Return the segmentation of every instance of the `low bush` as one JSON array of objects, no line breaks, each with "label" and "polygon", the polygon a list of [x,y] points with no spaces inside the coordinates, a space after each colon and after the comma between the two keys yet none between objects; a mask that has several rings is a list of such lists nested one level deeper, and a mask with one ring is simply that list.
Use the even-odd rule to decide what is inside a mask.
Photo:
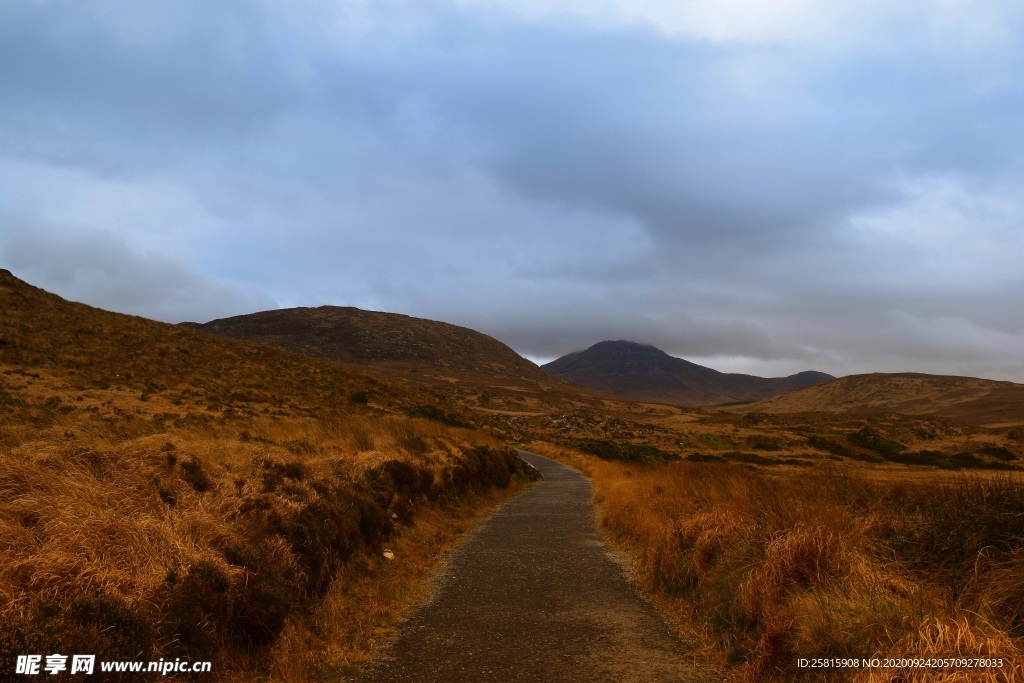
[{"label": "low bush", "polygon": [[404,412],[407,416],[413,418],[421,418],[436,421],[449,426],[463,428],[472,428],[473,426],[456,415],[445,411],[433,405],[427,404],[418,404],[407,407]]},{"label": "low bush", "polygon": [[[0,632],[0,670],[9,674],[14,671],[17,656],[26,654],[81,653],[85,654],[100,653],[102,657],[117,660],[149,660],[156,650],[157,633],[154,627],[152,610],[131,603],[119,595],[104,590],[92,594],[79,596],[64,607],[54,603],[37,603],[30,614],[5,614]],[[136,674],[112,674],[104,680],[121,681],[147,679]]]},{"label": "low bush", "polygon": [[812,435],[808,437],[808,445],[813,448],[837,455],[847,457],[852,455],[850,449],[845,445],[835,436],[819,435]]},{"label": "low bush", "polygon": [[995,458],[1002,461],[1012,461],[1017,459],[1017,455],[1015,453],[1004,447],[988,445],[980,448],[978,452],[984,455]]},{"label": "low bush", "polygon": [[378,499],[387,504],[397,497],[409,499],[423,495],[429,496],[434,483],[434,476],[432,470],[400,460],[389,460],[367,471],[366,478],[372,490],[376,492]]},{"label": "low bush", "polygon": [[231,584],[227,575],[222,568],[207,560],[202,560],[189,567],[183,579],[177,580],[172,584],[167,606],[166,623],[170,635],[175,638],[181,649],[181,655],[196,659],[210,660],[221,649],[223,633],[229,625],[232,609],[230,592]]},{"label": "low bush", "polygon": [[753,449],[767,451],[778,451],[782,449],[783,444],[779,439],[763,435],[758,435],[747,438],[747,444]]},{"label": "low bush", "polygon": [[197,459],[192,458],[181,463],[180,469],[184,480],[191,485],[194,490],[201,493],[207,491],[211,485],[210,479],[202,465]]},{"label": "low bush", "polygon": [[322,487],[316,499],[303,505],[280,521],[277,531],[286,540],[298,559],[305,579],[305,591],[314,596],[322,594],[342,562],[350,558],[357,549],[363,546],[377,548],[393,531],[391,520],[380,506],[368,497],[338,487]]},{"label": "low bush", "polygon": [[230,634],[234,643],[249,647],[262,647],[272,644],[278,637],[285,626],[286,620],[298,603],[293,582],[289,582],[269,568],[252,572],[240,585],[234,598]]},{"label": "low bush", "polygon": [[891,459],[899,455],[905,448],[902,444],[886,438],[871,428],[865,427],[848,435],[849,441],[861,447],[877,453],[883,457]]},{"label": "low bush", "polygon": [[594,439],[582,439],[576,441],[573,445],[582,452],[607,460],[617,460],[652,463],[679,459],[676,454],[669,453],[650,445]]}]

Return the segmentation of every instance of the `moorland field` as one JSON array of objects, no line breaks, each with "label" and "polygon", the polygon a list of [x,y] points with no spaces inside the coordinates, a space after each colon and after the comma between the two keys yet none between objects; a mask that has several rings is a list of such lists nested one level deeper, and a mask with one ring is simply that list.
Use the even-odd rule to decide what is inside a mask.
[{"label": "moorland field", "polygon": [[[637,580],[705,661],[732,680],[1024,681],[1024,411],[1019,385],[966,378],[870,375],[827,381],[748,404],[694,407],[634,402],[516,368],[518,361],[474,331],[460,347],[460,328],[411,326],[371,315],[348,345],[383,345],[396,325],[409,352],[348,348],[346,358],[332,358],[321,341],[300,340],[281,350],[283,330],[263,329],[263,339],[242,339],[105,312],[64,300],[0,273],[0,617],[0,667],[17,653],[89,646],[117,659],[210,658],[221,680],[340,681],[378,653],[394,622],[422,591],[435,560],[483,511],[529,484],[530,475],[508,446],[516,445],[573,465],[591,477],[603,529],[633,561]],[[952,656],[1003,658],[1004,666],[990,670],[813,670],[796,666],[799,657]],[[455,351],[448,356],[421,338],[429,332]],[[290,316],[293,335],[305,324]]]}]

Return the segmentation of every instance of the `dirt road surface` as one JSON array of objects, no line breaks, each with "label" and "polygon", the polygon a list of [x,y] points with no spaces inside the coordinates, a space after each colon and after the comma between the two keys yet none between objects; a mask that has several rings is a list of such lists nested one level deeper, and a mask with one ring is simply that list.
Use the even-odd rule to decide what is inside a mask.
[{"label": "dirt road surface", "polygon": [[606,547],[597,529],[589,481],[577,471],[542,457],[522,452],[521,456],[541,471],[544,481],[498,508],[451,557],[437,578],[434,596],[401,625],[390,656],[356,679],[362,683],[437,683],[529,681],[545,682],[702,683],[713,680],[674,638],[654,608],[643,600],[627,582],[623,569]]}]

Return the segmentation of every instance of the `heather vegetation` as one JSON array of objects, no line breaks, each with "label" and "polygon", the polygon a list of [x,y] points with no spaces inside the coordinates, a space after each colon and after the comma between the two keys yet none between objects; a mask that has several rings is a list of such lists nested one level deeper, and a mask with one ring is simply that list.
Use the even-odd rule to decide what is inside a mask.
[{"label": "heather vegetation", "polygon": [[674,454],[665,452],[653,446],[627,442],[593,439],[580,439],[575,444],[577,448],[585,453],[607,460],[616,460],[642,462],[655,462],[679,458]]},{"label": "heather vegetation", "polygon": [[28,438],[22,433],[17,447],[5,449],[0,484],[0,534],[8,551],[0,571],[0,593],[4,598],[0,658],[24,652],[63,652],[86,646],[111,658],[185,657],[226,663],[255,654],[266,656],[290,620],[310,610],[329,591],[339,572],[357,556],[376,557],[425,509],[450,510],[469,497],[509,486],[519,463],[512,452],[421,420],[354,417],[329,421],[258,419],[243,431],[228,425],[180,429],[136,438],[109,439],[60,420],[59,434]]},{"label": "heather vegetation", "polygon": [[[833,463],[804,468],[766,468],[723,462],[626,463],[595,459],[567,449],[531,443],[531,448],[564,460],[591,473],[604,527],[634,558],[641,581],[684,626],[691,640],[715,643],[712,651],[747,680],[966,681],[1019,681],[1024,674],[1024,482],[1016,475],[951,473],[926,477],[875,476],[862,466]],[[990,671],[815,671],[797,668],[798,657],[1002,657],[1006,665]]]},{"label": "heather vegetation", "polygon": [[[322,361],[72,304],[6,277],[0,281],[0,340],[0,548],[0,670],[14,671],[13,657],[27,653],[94,653],[106,660],[211,659],[223,679],[304,681],[335,678],[366,659],[439,551],[481,510],[529,478],[516,454],[485,434],[458,426],[457,407],[433,405],[437,398]],[[420,406],[411,418],[402,407]]]}]

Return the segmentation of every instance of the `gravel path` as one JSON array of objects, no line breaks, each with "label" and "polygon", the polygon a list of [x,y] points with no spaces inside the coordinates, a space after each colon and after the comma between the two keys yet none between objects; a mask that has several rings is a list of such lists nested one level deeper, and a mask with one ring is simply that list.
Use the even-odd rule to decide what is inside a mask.
[{"label": "gravel path", "polygon": [[438,577],[434,596],[401,625],[391,655],[358,679],[363,683],[405,682],[432,683],[531,681],[642,682],[700,682],[712,680],[673,637],[653,607],[640,598],[626,580],[623,571],[604,544],[596,526],[589,481],[577,471],[542,457],[522,452],[522,456],[542,472],[544,481],[498,508],[452,556]]}]

